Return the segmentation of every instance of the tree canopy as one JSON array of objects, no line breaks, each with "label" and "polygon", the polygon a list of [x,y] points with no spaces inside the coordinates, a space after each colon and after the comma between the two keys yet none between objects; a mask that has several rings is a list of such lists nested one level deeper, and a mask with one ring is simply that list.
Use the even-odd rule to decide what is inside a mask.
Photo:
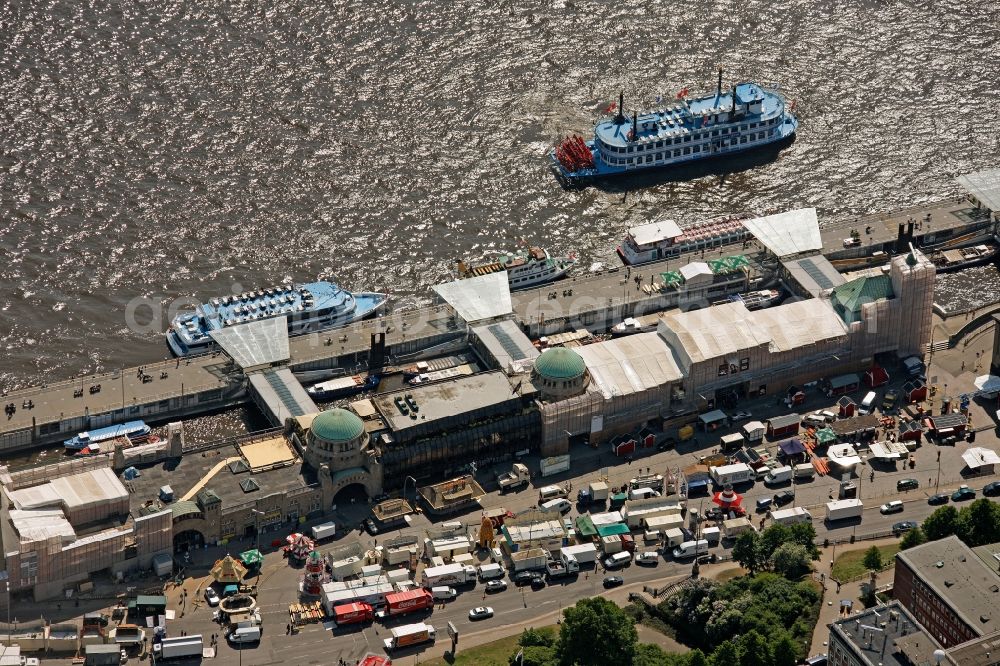
[{"label": "tree canopy", "polygon": [[938,508],[929,516],[923,522],[922,529],[928,540],[932,541],[941,539],[956,533],[958,528],[958,521],[959,513],[952,505],[946,505]]},{"label": "tree canopy", "polygon": [[865,552],[863,560],[863,566],[870,571],[880,571],[883,566],[883,561],[881,552],[878,547],[873,545]]},{"label": "tree canopy", "polygon": [[561,624],[556,650],[560,663],[566,666],[601,666],[614,663],[630,664],[634,659],[638,637],[633,621],[624,611],[611,601],[602,597],[581,599],[575,605],[564,610],[564,617]]}]

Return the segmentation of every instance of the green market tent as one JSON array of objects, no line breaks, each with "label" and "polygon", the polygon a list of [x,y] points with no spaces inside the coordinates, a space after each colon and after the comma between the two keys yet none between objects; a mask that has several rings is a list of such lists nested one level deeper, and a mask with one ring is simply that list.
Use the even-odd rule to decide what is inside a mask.
[{"label": "green market tent", "polygon": [[676,287],[684,282],[683,276],[677,271],[670,271],[668,272],[661,273],[661,277],[665,285],[669,287]]},{"label": "green market tent", "polygon": [[818,444],[821,445],[826,445],[836,442],[837,437],[834,431],[829,428],[823,428],[816,432],[815,436]]},{"label": "green market tent", "polygon": [[242,563],[248,567],[251,568],[262,565],[263,557],[260,551],[256,549],[251,549],[240,554],[239,558]]},{"label": "green market tent", "polygon": [[620,523],[613,523],[615,524],[604,525],[597,527],[598,534],[602,537],[617,535],[630,534],[630,529],[626,524]]}]

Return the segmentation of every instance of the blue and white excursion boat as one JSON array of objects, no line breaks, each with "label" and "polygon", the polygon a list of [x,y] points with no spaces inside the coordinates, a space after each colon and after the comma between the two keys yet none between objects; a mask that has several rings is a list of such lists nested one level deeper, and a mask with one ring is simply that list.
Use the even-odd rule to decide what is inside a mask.
[{"label": "blue and white excursion boat", "polygon": [[150,427],[141,420],[137,420],[115,425],[104,427],[86,432],[82,432],[70,439],[63,442],[66,449],[76,451],[82,451],[90,449],[99,449],[100,443],[126,436],[131,442],[136,443],[144,441],[148,438],[151,431]]},{"label": "blue and white excursion boat", "polygon": [[209,332],[254,321],[280,316],[287,317],[289,336],[301,335],[348,324],[374,314],[386,304],[387,294],[368,292],[351,293],[330,282],[320,281],[298,285],[285,285],[215,298],[198,306],[194,312],[181,313],[174,317],[167,335],[168,344],[174,355],[181,356],[205,352],[215,348]]},{"label": "blue and white excursion boat", "polygon": [[623,95],[619,99],[616,116],[603,118],[596,126],[594,139],[589,141],[575,135],[567,138],[549,153],[558,176],[566,183],[583,183],[590,180],[646,171],[749,151],[791,141],[799,124],[782,95],[755,83],[741,83],[723,93],[721,69],[716,94],[688,100],[687,89],[682,90],[673,104],[642,113],[634,112],[631,121],[624,116]]}]

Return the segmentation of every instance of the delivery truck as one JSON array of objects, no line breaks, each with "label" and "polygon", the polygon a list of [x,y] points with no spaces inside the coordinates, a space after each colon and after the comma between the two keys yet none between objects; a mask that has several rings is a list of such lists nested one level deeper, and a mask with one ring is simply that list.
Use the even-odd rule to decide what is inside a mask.
[{"label": "delivery truck", "polygon": [[530,548],[532,549],[522,550],[511,554],[511,559],[514,573],[517,573],[522,571],[541,570],[545,568],[545,563],[549,559],[547,551],[541,548]]},{"label": "delivery truck", "polygon": [[427,588],[444,585],[462,585],[475,581],[477,574],[475,567],[457,563],[425,568],[421,575],[421,585]]},{"label": "delivery truck", "polygon": [[826,520],[832,522],[852,518],[858,518],[862,517],[864,507],[861,501],[857,499],[845,499],[832,501],[827,503]]},{"label": "delivery truck", "polygon": [[589,484],[587,488],[582,489],[578,491],[577,499],[580,503],[585,505],[593,503],[601,504],[606,502],[609,495],[609,489],[607,483],[603,482],[595,482]]},{"label": "delivery truck", "polygon": [[508,491],[527,486],[530,480],[530,474],[527,466],[521,463],[515,463],[510,471],[498,476],[497,480],[500,492],[502,494]]},{"label": "delivery truck", "polygon": [[417,623],[391,628],[391,637],[383,640],[386,651],[391,652],[396,649],[434,641],[436,637],[436,633],[433,626],[423,623]]},{"label": "delivery truck", "polygon": [[333,618],[335,623],[339,626],[362,623],[372,621],[375,616],[374,608],[370,604],[361,602],[356,602],[352,603],[339,605],[333,608]]},{"label": "delivery truck", "polygon": [[579,573],[579,563],[575,558],[568,560],[551,560],[547,561],[545,567],[547,576],[551,580],[569,576]]},{"label": "delivery truck", "polygon": [[327,522],[311,527],[312,538],[317,541],[333,537],[336,532],[336,526],[334,522]]},{"label": "delivery truck", "polygon": [[575,560],[579,565],[592,564],[597,560],[598,554],[597,547],[592,543],[561,547],[560,552],[561,558],[565,561],[569,559]]},{"label": "delivery truck", "polygon": [[434,604],[434,598],[432,592],[426,589],[421,588],[387,594],[385,596],[385,608],[377,613],[377,617],[382,618],[399,616],[432,608]]},{"label": "delivery truck", "polygon": [[768,517],[774,522],[780,524],[788,525],[805,522],[811,522],[812,517],[809,511],[801,507],[793,507],[793,508],[773,510],[768,513]]},{"label": "delivery truck", "polygon": [[202,635],[189,635],[162,639],[153,645],[153,653],[156,661],[187,658],[202,658],[204,646]]},{"label": "delivery truck", "polygon": [[479,566],[479,580],[485,581],[495,579],[503,578],[505,574],[505,570],[500,564],[494,563],[490,563]]},{"label": "delivery truck", "polygon": [[680,527],[676,528],[671,528],[665,531],[664,536],[667,546],[674,547],[679,545],[684,542],[685,538],[684,531]]},{"label": "delivery truck", "polygon": [[721,486],[734,485],[749,482],[755,479],[756,475],[753,469],[745,463],[737,463],[728,465],[710,467],[709,472],[716,485]]}]

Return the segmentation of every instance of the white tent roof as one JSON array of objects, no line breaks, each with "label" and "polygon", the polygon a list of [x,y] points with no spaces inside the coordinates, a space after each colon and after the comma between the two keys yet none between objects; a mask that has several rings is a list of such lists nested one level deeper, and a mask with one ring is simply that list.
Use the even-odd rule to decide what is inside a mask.
[{"label": "white tent roof", "polygon": [[734,302],[686,312],[670,312],[663,317],[658,331],[668,343],[676,341],[672,346],[686,365],[724,356],[770,343],[771,339],[769,331],[759,325],[742,302]]},{"label": "white tent roof", "polygon": [[810,251],[822,249],[822,242],[815,208],[805,208],[748,220],[743,223],[748,230],[776,256],[783,257]]},{"label": "white tent roof", "polygon": [[71,509],[116,500],[128,500],[129,493],[111,468],[101,468],[65,477],[59,477],[49,482],[54,490],[62,497],[67,508]]},{"label": "white tent roof", "polygon": [[601,392],[605,399],[641,392],[675,382],[683,377],[668,346],[656,332],[649,332],[573,348],[583,359],[591,374],[592,384]]},{"label": "white tent roof", "polygon": [[854,447],[849,444],[830,446],[828,449],[828,459],[833,463],[843,468],[848,468],[857,465],[861,462],[861,458],[856,453]]},{"label": "white tent roof", "polygon": [[284,361],[290,358],[286,316],[282,316],[247,323],[222,329],[209,331],[210,335],[235,362],[243,369]]},{"label": "white tent roof", "polygon": [[639,245],[651,244],[667,238],[675,238],[683,234],[681,228],[672,220],[662,220],[660,221],[636,226],[628,229],[628,233],[635,241]]},{"label": "white tent roof", "polygon": [[986,466],[992,466],[1000,464],[1000,456],[995,451],[981,447],[971,447],[962,454],[963,459],[968,467],[973,470]]},{"label": "white tent roof", "polygon": [[30,510],[29,511],[11,510],[9,516],[12,524],[22,542],[43,541],[56,536],[64,541],[72,541],[76,539],[76,533],[61,509]]},{"label": "white tent roof", "polygon": [[49,482],[34,486],[7,492],[13,505],[17,509],[26,510],[37,509],[45,507],[62,507],[62,498]]},{"label": "white tent roof", "polygon": [[990,169],[960,176],[956,180],[968,193],[990,210],[996,212],[1000,211],[1000,169]]},{"label": "white tent roof", "polygon": [[713,277],[714,275],[708,263],[704,262],[692,262],[681,267],[679,271],[686,282],[690,282],[704,276]]},{"label": "white tent roof", "polygon": [[777,307],[754,311],[749,315],[760,328],[768,333],[771,340],[771,352],[782,352],[813,345],[825,341],[847,338],[847,326],[826,299],[810,299],[784,304]]},{"label": "white tent roof", "polygon": [[507,272],[503,271],[498,272],[450,282],[434,286],[433,290],[451,306],[455,309],[458,315],[468,323],[505,316],[513,312]]}]

